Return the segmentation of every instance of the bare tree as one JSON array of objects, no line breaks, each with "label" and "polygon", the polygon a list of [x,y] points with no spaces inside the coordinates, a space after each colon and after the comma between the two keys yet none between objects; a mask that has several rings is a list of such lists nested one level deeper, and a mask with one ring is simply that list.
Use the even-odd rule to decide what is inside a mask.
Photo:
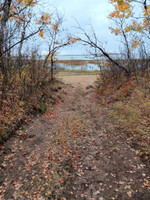
[{"label": "bare tree", "polygon": [[[26,2],[21,0],[20,1],[10,0],[2,0],[2,2],[0,6],[0,69],[2,73],[3,81],[2,79],[1,89],[2,93],[1,94],[1,104],[5,96],[6,88],[8,80],[8,76],[9,66],[7,66],[6,60],[10,55],[13,48],[20,44],[19,48],[20,54],[22,48],[23,42],[36,34],[40,31],[41,27],[37,27],[37,29],[35,30],[25,31],[27,27],[31,21],[31,17],[33,17],[32,13],[33,5],[35,5],[36,1],[34,0],[30,0]],[[23,14],[28,14],[31,13],[30,16],[25,15]],[[20,38],[20,34],[21,32],[21,36]]]},{"label": "bare tree", "polygon": [[102,44],[102,43],[98,38],[91,24],[90,27],[90,33],[91,31],[90,35],[86,30],[82,28],[78,22],[77,21],[78,25],[78,28],[81,32],[82,37],[79,38],[80,41],[85,45],[89,46],[93,52],[93,55],[96,57],[100,57],[98,56],[102,54],[107,60],[108,60],[117,67],[121,70],[124,71],[127,76],[131,75],[130,74],[130,71],[125,67],[127,66],[122,65],[110,56],[109,53],[107,53],[105,49]]},{"label": "bare tree", "polygon": [[73,41],[69,35],[68,36],[65,30],[64,30],[62,26],[63,24],[63,17],[59,14],[57,10],[56,9],[55,14],[54,12],[52,16],[51,14],[51,23],[46,24],[44,30],[44,36],[43,38],[48,47],[48,52],[43,63],[43,67],[46,67],[49,61],[50,61],[51,77],[52,81],[54,77],[54,67],[55,57],[58,51],[59,50],[64,47],[69,45],[74,42]]}]

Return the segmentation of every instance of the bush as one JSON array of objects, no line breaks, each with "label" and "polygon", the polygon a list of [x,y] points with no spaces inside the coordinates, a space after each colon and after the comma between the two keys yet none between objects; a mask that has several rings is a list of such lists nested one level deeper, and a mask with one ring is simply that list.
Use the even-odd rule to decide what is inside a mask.
[{"label": "bush", "polygon": [[150,129],[149,125],[150,113],[150,73],[149,69],[144,70],[140,69],[137,70],[128,77],[127,77],[122,73],[117,74],[118,72],[113,69],[113,74],[111,69],[109,70],[103,71],[103,75],[97,81],[97,93],[100,100],[100,103],[110,108],[109,109],[108,115],[112,117],[116,121],[118,128],[122,127],[125,133],[126,133],[138,142],[142,149],[146,152],[150,153]]},{"label": "bush", "polygon": [[[41,61],[38,61],[34,56],[29,60],[25,58],[22,66],[17,65],[16,59],[11,59],[10,61],[11,67],[6,66],[6,72],[5,74],[0,71],[0,89],[1,87],[0,96],[1,97],[0,102],[1,106],[0,111],[0,138],[3,140],[7,139],[9,131],[11,133],[20,122],[21,120],[25,120],[29,113],[38,112],[36,111],[41,111],[42,113],[46,111],[46,105],[47,107],[46,101],[52,97],[52,93],[51,88],[54,83],[51,81],[50,70],[47,68],[42,68]],[[5,86],[4,84],[5,81]]]}]

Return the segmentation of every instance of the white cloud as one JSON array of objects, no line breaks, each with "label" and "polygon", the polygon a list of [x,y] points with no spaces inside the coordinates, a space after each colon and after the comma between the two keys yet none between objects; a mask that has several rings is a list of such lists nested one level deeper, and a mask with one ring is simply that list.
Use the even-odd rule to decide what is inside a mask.
[{"label": "white cloud", "polygon": [[[60,11],[65,14],[64,19],[64,26],[68,28],[71,32],[75,33],[76,31],[74,27],[74,26],[78,26],[77,25],[74,19],[74,18],[79,22],[81,26],[85,27],[89,22],[90,21],[94,28],[94,29],[98,35],[104,41],[108,40],[108,50],[113,52],[118,50],[115,44],[117,38],[111,34],[110,30],[109,29],[110,24],[109,23],[109,19],[107,18],[108,14],[112,11],[112,7],[109,2],[108,0],[51,0],[51,5],[53,5]],[[80,50],[77,50],[78,46],[77,47],[73,47],[73,49],[69,48],[65,48],[62,52],[68,53],[73,52],[78,52],[82,53],[83,51],[81,47],[80,46]],[[42,0],[46,3],[50,3],[49,0]],[[48,6],[49,8],[50,11],[51,6]]]}]

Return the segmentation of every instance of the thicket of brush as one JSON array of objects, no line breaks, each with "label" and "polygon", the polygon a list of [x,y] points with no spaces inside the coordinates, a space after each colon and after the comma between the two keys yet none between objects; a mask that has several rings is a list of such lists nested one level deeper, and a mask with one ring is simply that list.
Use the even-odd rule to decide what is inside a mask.
[{"label": "thicket of brush", "polygon": [[129,63],[128,60],[124,60],[120,61],[123,66],[130,66],[130,72],[131,73],[127,74],[123,71],[111,63],[106,68],[101,70],[101,75],[97,82],[97,90],[100,100],[101,104],[107,105],[108,110],[109,110],[108,114],[117,122],[118,127],[122,127],[122,129],[138,143],[138,148],[148,154],[150,153],[150,64],[149,59],[140,59],[138,60],[131,60]]},{"label": "thicket of brush", "polygon": [[5,73],[0,72],[0,119],[0,140],[1,142],[8,138],[13,132],[22,122],[27,120],[30,116],[28,115],[31,113],[41,112],[45,112],[48,104],[50,103],[53,104],[55,103],[55,99],[53,95],[54,91],[57,91],[58,83],[57,81],[51,79],[50,69],[46,67],[42,67],[42,61],[38,60],[35,51],[30,58],[24,58],[20,60],[16,58],[9,57],[4,59],[5,69]]}]

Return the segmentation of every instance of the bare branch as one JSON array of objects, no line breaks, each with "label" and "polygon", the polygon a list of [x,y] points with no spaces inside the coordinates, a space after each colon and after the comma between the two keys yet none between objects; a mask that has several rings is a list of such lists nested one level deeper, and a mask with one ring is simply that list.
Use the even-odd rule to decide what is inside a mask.
[{"label": "bare branch", "polygon": [[4,55],[4,54],[10,50],[23,41],[26,40],[35,35],[40,31],[40,27],[38,30],[30,34],[22,39],[18,41],[7,49],[0,54],[0,57]]},{"label": "bare branch", "polygon": [[[85,44],[91,47],[95,50],[96,49],[102,53],[104,57],[105,57],[119,68],[123,70],[128,76],[130,73],[125,67],[121,65],[113,59],[112,59],[108,53],[100,46],[97,44],[97,41],[99,40],[95,39],[96,35],[94,32],[94,41],[93,40],[87,32],[82,28],[78,22],[77,21],[78,27],[78,29],[80,29],[82,33],[83,33],[86,38],[87,39],[81,38],[80,37],[80,41],[84,43],[82,44]],[[94,29],[92,30],[94,31]]]}]

